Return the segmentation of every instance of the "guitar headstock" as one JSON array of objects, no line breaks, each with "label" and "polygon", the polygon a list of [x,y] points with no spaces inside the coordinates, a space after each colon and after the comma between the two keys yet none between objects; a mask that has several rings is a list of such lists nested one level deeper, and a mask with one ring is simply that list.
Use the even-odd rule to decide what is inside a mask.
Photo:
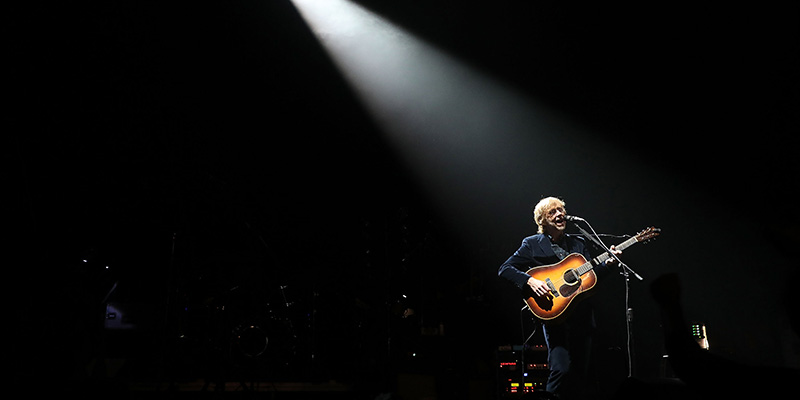
[{"label": "guitar headstock", "polygon": [[649,227],[638,233],[635,237],[638,242],[645,243],[651,240],[660,235],[661,229],[654,227]]}]

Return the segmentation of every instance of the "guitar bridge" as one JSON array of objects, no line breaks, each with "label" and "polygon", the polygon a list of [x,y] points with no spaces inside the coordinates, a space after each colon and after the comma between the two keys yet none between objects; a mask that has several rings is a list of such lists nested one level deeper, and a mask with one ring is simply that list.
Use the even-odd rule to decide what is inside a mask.
[{"label": "guitar bridge", "polygon": [[554,297],[559,297],[559,293],[556,289],[550,278],[547,278],[546,277],[545,282],[550,290]]}]

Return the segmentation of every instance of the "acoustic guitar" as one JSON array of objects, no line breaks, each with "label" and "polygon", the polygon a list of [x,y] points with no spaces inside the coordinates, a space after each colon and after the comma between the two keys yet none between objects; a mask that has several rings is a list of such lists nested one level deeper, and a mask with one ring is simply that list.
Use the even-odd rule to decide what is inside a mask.
[{"label": "acoustic guitar", "polygon": [[[613,257],[606,252],[588,262],[583,255],[576,253],[570,254],[558,263],[529,269],[526,273],[538,280],[545,281],[550,290],[546,295],[538,296],[526,285],[523,294],[523,300],[534,315],[538,318],[545,321],[555,320],[562,316],[572,302],[580,295],[593,288],[598,280],[593,268]],[[644,243],[654,238],[660,234],[660,228],[649,227],[627,240],[617,245],[616,250],[622,251],[636,243]]]}]

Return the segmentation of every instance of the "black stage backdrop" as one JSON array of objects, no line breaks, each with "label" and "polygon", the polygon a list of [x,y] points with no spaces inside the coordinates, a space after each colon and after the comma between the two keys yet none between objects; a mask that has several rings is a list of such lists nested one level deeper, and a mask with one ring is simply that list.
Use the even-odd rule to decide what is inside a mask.
[{"label": "black stage backdrop", "polygon": [[[521,343],[519,301],[512,289],[496,278],[496,269],[533,230],[527,210],[541,195],[561,195],[603,233],[630,234],[654,224],[665,232],[648,248],[631,248],[628,261],[646,280],[631,282],[637,376],[659,377],[662,348],[659,324],[646,285],[663,272],[679,272],[686,283],[685,299],[692,318],[707,324],[713,351],[752,364],[781,365],[796,363],[796,332],[789,328],[786,307],[798,243],[797,182],[797,11],[795,5],[571,5],[517,1],[364,1],[360,4],[480,70],[561,110],[616,150],[608,158],[625,155],[630,170],[651,169],[657,177],[644,181],[625,178],[627,171],[600,163],[590,171],[573,168],[552,187],[539,177],[564,166],[531,164],[504,193],[484,193],[485,198],[511,196],[516,207],[454,223],[443,215],[371,119],[289,0],[235,2],[45,4],[19,9],[10,25],[12,75],[6,130],[12,243],[7,264],[19,340],[15,345],[25,377],[66,382],[85,373],[100,355],[126,360],[115,373],[140,378],[182,379],[216,377],[249,369],[240,353],[261,350],[233,348],[232,334],[256,325],[274,339],[263,361],[270,373],[258,379],[380,381],[399,371],[447,370],[464,377],[492,377],[497,346]],[[616,277],[597,290],[602,298],[598,362],[611,381],[625,378],[624,280]],[[133,329],[112,330],[103,316],[112,302]]]}]

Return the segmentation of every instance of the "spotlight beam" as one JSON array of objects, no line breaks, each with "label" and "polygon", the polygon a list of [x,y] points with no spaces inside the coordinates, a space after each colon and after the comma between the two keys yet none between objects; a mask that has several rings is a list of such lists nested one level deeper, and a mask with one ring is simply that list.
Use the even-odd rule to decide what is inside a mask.
[{"label": "spotlight beam", "polygon": [[[454,220],[497,219],[499,210],[520,211],[509,205],[528,204],[531,200],[555,188],[563,189],[564,175],[578,174],[583,167],[590,167],[596,150],[603,154],[604,145],[591,139],[582,128],[570,122],[557,111],[484,74],[366,9],[348,0],[291,0],[369,113],[442,209]],[[544,174],[536,167],[555,163],[561,166],[559,174]]]}]

